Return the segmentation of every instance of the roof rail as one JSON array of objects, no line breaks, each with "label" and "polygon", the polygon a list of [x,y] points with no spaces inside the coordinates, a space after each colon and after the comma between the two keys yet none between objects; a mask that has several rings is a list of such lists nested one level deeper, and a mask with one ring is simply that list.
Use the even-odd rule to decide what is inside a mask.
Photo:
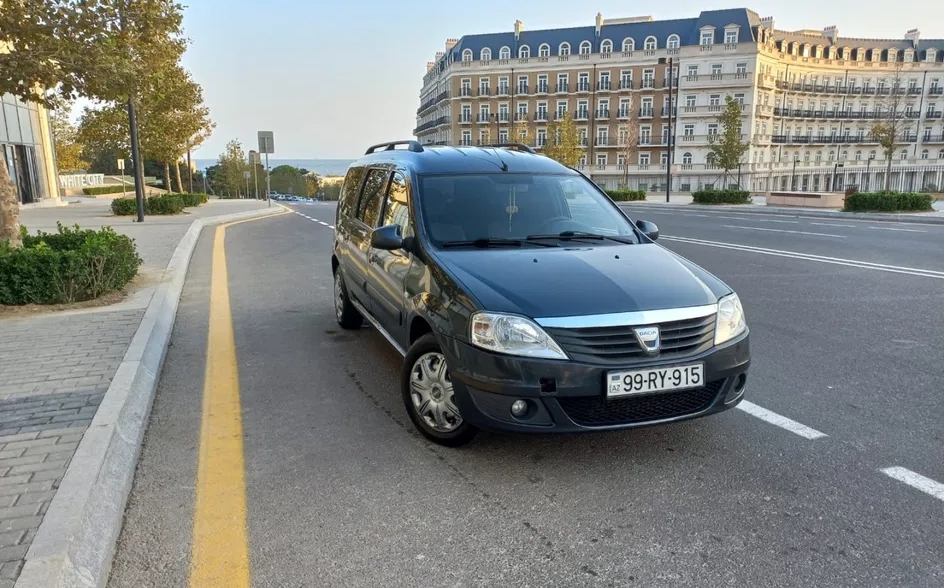
[{"label": "roof rail", "polygon": [[365,155],[368,155],[381,150],[393,150],[398,145],[409,145],[408,150],[412,152],[423,152],[424,150],[423,146],[416,140],[404,140],[398,141],[386,142],[374,145],[368,148]]},{"label": "roof rail", "polygon": [[484,147],[501,148],[505,148],[511,150],[517,151],[521,151],[532,154],[536,153],[533,148],[527,145],[519,143],[497,143],[493,144],[482,145]]}]

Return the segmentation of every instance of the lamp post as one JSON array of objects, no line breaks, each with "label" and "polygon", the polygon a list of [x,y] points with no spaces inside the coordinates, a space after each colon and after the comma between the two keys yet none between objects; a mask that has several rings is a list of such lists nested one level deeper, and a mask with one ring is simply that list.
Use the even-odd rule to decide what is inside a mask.
[{"label": "lamp post", "polygon": [[832,191],[837,191],[836,183],[836,178],[838,169],[844,167],[844,163],[837,162],[834,166],[834,171],[832,177],[831,184]]},{"label": "lamp post", "polygon": [[866,185],[865,189],[867,193],[870,189],[870,166],[871,162],[874,158],[874,155],[870,155],[869,159],[867,161],[866,181]]},{"label": "lamp post", "polygon": [[791,187],[792,191],[797,191],[798,185],[796,173],[796,169],[798,161],[798,154],[794,154],[793,166],[792,183]]},{"label": "lamp post", "polygon": [[666,203],[670,202],[671,180],[672,152],[672,121],[674,114],[673,104],[674,74],[674,57],[657,59],[659,64],[668,64],[668,75],[669,93],[667,119],[668,123],[668,131],[666,143]]},{"label": "lamp post", "polygon": [[249,187],[249,180],[251,176],[251,172],[249,171],[244,171],[243,174],[246,184],[246,197],[248,200],[250,194]]}]

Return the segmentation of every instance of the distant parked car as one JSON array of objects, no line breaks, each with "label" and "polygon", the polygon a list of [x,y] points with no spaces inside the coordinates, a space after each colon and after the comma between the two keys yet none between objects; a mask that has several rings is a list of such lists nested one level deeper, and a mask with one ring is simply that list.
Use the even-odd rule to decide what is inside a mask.
[{"label": "distant parked car", "polygon": [[337,209],[332,257],[336,319],[344,329],[358,329],[366,318],[405,358],[399,382],[404,406],[417,429],[434,442],[453,447],[470,442],[479,429],[526,433],[598,431],[674,422],[728,410],[743,400],[751,357],[748,328],[740,300],[728,285],[698,266],[655,243],[659,229],[650,221],[633,221],[587,177],[523,146],[481,147],[425,147],[414,141],[400,141],[373,146],[346,172]]}]

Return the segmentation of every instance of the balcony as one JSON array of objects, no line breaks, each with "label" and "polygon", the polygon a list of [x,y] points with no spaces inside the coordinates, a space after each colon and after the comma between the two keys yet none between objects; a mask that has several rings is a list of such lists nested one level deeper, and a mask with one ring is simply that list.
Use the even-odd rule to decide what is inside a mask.
[{"label": "balcony", "polygon": [[604,120],[610,118],[610,109],[597,109],[594,117],[598,120]]},{"label": "balcony", "polygon": [[529,85],[527,84],[519,84],[516,89],[516,93],[520,95],[527,95],[529,92]]},{"label": "balcony", "polygon": [[463,124],[468,124],[472,122],[473,118],[472,114],[470,113],[461,113],[458,118],[458,121]]},{"label": "balcony", "polygon": [[545,111],[538,111],[535,115],[535,122],[547,122],[548,120],[548,113]]},{"label": "balcony", "polygon": [[569,90],[569,84],[567,83],[563,83],[559,82],[556,86],[556,93],[567,93]]},{"label": "balcony", "polygon": [[619,83],[619,89],[622,90],[626,90],[633,89],[633,83],[631,79],[621,79]]},{"label": "balcony", "polygon": [[510,122],[510,114],[507,112],[500,112],[497,116],[497,120],[501,123],[506,123]]},{"label": "balcony", "polygon": [[492,115],[489,113],[478,113],[476,121],[481,124],[486,124],[492,121]]},{"label": "balcony", "polygon": [[608,80],[603,80],[597,83],[597,90],[600,91],[610,91],[611,89],[611,82]]},{"label": "balcony", "polygon": [[642,89],[654,89],[655,85],[655,83],[654,79],[645,78],[647,79],[643,79],[641,86]]},{"label": "balcony", "polygon": [[518,112],[516,113],[515,114],[515,122],[525,122],[529,120],[529,116],[528,113]]},{"label": "balcony", "polygon": [[618,111],[617,118],[623,119],[627,119],[631,117],[631,112],[630,108],[626,107],[621,107]]},{"label": "balcony", "polygon": [[575,112],[574,120],[589,120],[589,109],[582,109],[578,108]]},{"label": "balcony", "polygon": [[944,87],[942,87],[932,86],[928,92],[932,95],[940,95],[944,94]]},{"label": "balcony", "polygon": [[554,119],[555,121],[559,121],[564,120],[567,116],[567,112],[568,111],[564,110],[562,111],[558,111],[554,113]]},{"label": "balcony", "polygon": [[498,86],[497,95],[500,96],[508,96],[510,95],[509,86],[505,85],[500,85]]},{"label": "balcony", "polygon": [[589,81],[579,81],[576,87],[576,91],[580,93],[585,93],[590,92],[591,87]]},{"label": "balcony", "polygon": [[538,83],[536,90],[537,95],[538,94],[545,94],[549,93],[549,84],[545,83]]},{"label": "balcony", "polygon": [[654,113],[654,112],[653,108],[649,107],[651,108],[642,108],[639,110],[639,114],[640,118],[652,118]]},{"label": "balcony", "polygon": [[473,91],[471,87],[462,87],[459,92],[459,96],[462,97],[472,97],[473,95]]},{"label": "balcony", "polygon": [[482,87],[478,89],[477,94],[478,97],[488,97],[492,94],[490,88],[486,87]]}]

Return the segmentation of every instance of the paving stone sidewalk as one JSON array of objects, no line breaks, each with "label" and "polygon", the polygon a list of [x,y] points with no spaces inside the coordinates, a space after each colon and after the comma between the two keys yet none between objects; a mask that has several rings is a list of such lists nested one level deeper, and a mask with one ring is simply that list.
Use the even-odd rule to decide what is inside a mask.
[{"label": "paving stone sidewalk", "polygon": [[[21,571],[27,550],[79,444],[118,368],[145,313],[153,287],[132,301],[107,307],[0,320],[0,588],[12,588]],[[145,270],[159,276],[170,260],[177,245],[195,219],[241,212],[267,207],[263,201],[212,201],[196,209],[188,209],[189,214],[171,217],[146,217],[144,223],[134,223],[132,218],[111,216],[107,202],[21,211],[20,222],[31,231],[56,231],[56,221],[85,228],[108,226],[135,239]]]}]

